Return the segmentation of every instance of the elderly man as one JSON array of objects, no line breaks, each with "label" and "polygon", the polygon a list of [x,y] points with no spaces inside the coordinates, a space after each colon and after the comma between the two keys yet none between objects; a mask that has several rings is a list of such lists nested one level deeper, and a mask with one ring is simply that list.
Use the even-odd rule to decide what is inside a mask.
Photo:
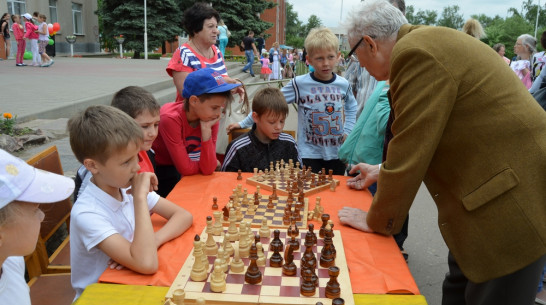
[{"label": "elderly man", "polygon": [[448,259],[450,271],[446,276],[443,289],[443,304],[533,304],[541,271],[546,259],[546,115],[512,71],[489,46],[459,31],[440,27],[411,26],[400,11],[384,0],[366,0],[349,17],[349,41],[360,63],[378,80],[390,80],[391,126],[392,136],[378,178],[378,189],[369,212],[352,209],[340,210],[339,215],[342,222],[368,232],[392,234],[400,230],[421,182],[425,183],[437,205],[439,226],[450,252]]}]

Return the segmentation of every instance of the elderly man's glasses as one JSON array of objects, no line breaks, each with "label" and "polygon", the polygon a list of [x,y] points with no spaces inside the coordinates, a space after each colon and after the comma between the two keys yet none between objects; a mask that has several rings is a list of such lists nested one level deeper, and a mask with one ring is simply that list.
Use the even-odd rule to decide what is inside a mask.
[{"label": "elderly man's glasses", "polygon": [[[347,57],[350,58],[355,61],[358,61],[358,59],[354,53],[361,43],[363,42],[364,36],[355,44],[355,45],[349,52]],[[368,35],[370,38],[375,39],[375,36],[371,35]]]}]

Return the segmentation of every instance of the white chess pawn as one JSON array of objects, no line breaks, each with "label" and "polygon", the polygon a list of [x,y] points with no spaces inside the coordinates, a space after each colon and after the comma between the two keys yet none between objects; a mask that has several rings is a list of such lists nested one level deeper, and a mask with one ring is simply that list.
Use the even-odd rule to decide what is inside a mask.
[{"label": "white chess pawn", "polygon": [[215,236],[220,236],[223,230],[221,218],[222,216],[222,212],[220,211],[214,211],[213,214],[215,222],[214,223],[212,233]]},{"label": "white chess pawn", "polygon": [[261,238],[266,238],[270,237],[270,230],[267,223],[267,219],[265,218],[263,218],[262,221],[262,225],[259,231],[259,234]]},{"label": "white chess pawn", "polygon": [[212,292],[224,292],[226,289],[226,274],[222,271],[222,267],[221,265],[222,263],[220,259],[216,259],[214,265],[214,269],[212,275],[211,274],[210,288]]},{"label": "white chess pawn", "polygon": [[256,245],[258,258],[256,262],[259,267],[265,267],[266,263],[266,259],[261,242],[258,242]]},{"label": "white chess pawn", "polygon": [[239,249],[239,253],[240,257],[245,258],[249,257],[250,243],[253,241],[249,241],[248,238],[247,227],[247,223],[245,222],[241,222],[240,225],[240,230]]},{"label": "white chess pawn", "polygon": [[173,304],[178,305],[184,305],[185,295],[185,291],[182,289],[176,289],[173,293],[172,302]]},{"label": "white chess pawn", "polygon": [[230,271],[234,273],[242,273],[244,270],[244,263],[241,259],[239,255],[239,250],[235,248],[235,252],[233,260],[231,262],[230,267]]}]

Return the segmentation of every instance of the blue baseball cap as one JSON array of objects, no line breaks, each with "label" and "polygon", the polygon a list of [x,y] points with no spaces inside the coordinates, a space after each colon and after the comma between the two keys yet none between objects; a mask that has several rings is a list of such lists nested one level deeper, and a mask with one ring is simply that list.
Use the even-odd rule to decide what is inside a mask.
[{"label": "blue baseball cap", "polygon": [[184,88],[181,95],[185,98],[189,98],[193,95],[198,96],[208,93],[216,93],[225,92],[242,85],[239,83],[235,84],[231,84],[227,83],[220,73],[210,68],[204,68],[192,72],[187,76],[184,82]]}]

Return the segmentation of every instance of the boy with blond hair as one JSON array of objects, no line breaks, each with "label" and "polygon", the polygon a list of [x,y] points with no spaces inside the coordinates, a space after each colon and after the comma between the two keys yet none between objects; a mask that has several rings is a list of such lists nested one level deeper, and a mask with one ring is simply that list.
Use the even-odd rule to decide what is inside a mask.
[{"label": "boy with blond hair", "polygon": [[282,132],[289,111],[288,106],[284,97],[279,89],[267,87],[257,92],[253,100],[252,107],[252,117],[255,123],[253,124],[252,130],[236,139],[229,144],[226,150],[225,159],[222,167],[222,171],[226,171],[235,172],[239,170],[246,172],[252,172],[255,167],[261,170],[269,167],[270,161],[291,160],[302,162],[299,156],[296,143],[292,136]]},{"label": "boy with blond hair", "polygon": [[[142,129],[138,125],[135,120],[120,110],[110,106],[91,106],[68,121],[71,147],[76,157],[92,174],[91,180],[72,208],[70,225],[71,239],[72,285],[76,292],[76,299],[80,296],[86,286],[97,281],[106,268],[119,268],[123,266],[140,273],[149,274],[155,273],[158,268],[157,249],[164,243],[180,235],[192,225],[192,215],[182,208],[156,194],[157,180],[155,174],[148,172],[139,173],[138,156],[143,139]],[[167,219],[167,223],[158,231],[154,233],[150,217],[150,213],[155,213]]]},{"label": "boy with blond hair", "polygon": [[[345,170],[345,164],[338,159],[338,151],[344,141],[355,125],[357,104],[347,80],[337,75],[333,72],[337,64],[340,53],[338,49],[339,43],[337,38],[328,28],[316,28],[311,30],[305,41],[306,57],[310,65],[314,67],[315,71],[294,78],[281,90],[288,103],[298,103],[298,127],[297,140],[299,152],[305,166],[311,166],[313,171],[317,172],[323,168],[332,169],[336,175],[343,175]],[[252,118],[250,114],[245,120],[228,126],[227,131],[237,128],[249,128],[252,124]]]}]

